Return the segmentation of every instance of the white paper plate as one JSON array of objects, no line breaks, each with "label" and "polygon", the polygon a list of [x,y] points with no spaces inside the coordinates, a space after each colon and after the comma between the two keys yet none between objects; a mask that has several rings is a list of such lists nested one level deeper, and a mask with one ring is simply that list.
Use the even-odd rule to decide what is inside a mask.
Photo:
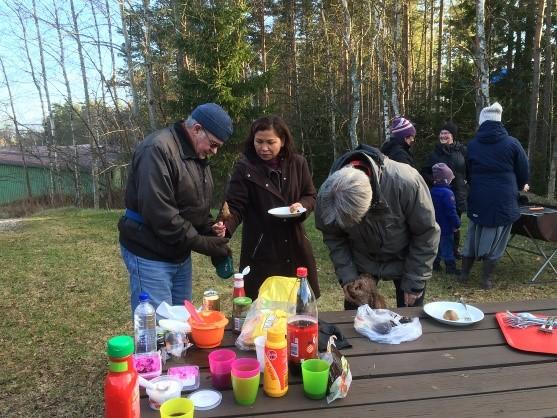
[{"label": "white paper plate", "polygon": [[[438,302],[433,302],[426,304],[423,308],[426,314],[440,322],[451,325],[458,326],[464,326],[473,324],[481,321],[484,317],[484,313],[479,309],[473,305],[467,304],[468,311],[471,321],[465,321],[463,318],[467,315],[464,306],[458,302],[440,301]],[[450,309],[455,311],[460,319],[455,321],[444,319],[443,314]]]},{"label": "white paper plate", "polygon": [[306,212],[306,208],[300,208],[297,212],[291,213],[289,208],[290,207],[287,206],[283,207],[279,207],[271,209],[268,210],[268,213],[274,216],[281,218],[288,218],[297,217]]}]

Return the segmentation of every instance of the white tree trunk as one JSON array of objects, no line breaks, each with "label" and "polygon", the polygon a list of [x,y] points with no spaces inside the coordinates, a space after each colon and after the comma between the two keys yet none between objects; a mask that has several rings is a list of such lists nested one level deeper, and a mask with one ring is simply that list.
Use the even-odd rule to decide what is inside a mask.
[{"label": "white tree trunk", "polygon": [[128,78],[132,99],[131,109],[134,122],[137,126],[139,115],[139,100],[135,81],[131,42],[129,38],[128,29],[126,18],[126,12],[124,6],[124,0],[119,0],[120,11],[122,23],[122,33],[124,40],[124,51],[126,59]]},{"label": "white tree trunk", "polygon": [[145,70],[146,88],[147,102],[150,126],[151,130],[155,131],[157,127],[156,116],[156,105],[153,92],[152,61],[150,43],[150,27],[149,14],[150,0],[143,0],[144,15],[143,22],[143,53]]},{"label": "white tree trunk", "polygon": [[478,76],[478,87],[476,90],[476,121],[478,121],[480,112],[483,108],[489,105],[489,72],[487,63],[486,50],[485,27],[485,0],[476,0],[476,61]]},{"label": "white tree trunk", "polygon": [[83,203],[82,201],[80,173],[79,168],[79,153],[75,137],[74,118],[74,111],[73,101],[70,82],[69,81],[66,68],[65,59],[64,46],[56,1],[53,1],[54,14],[55,18],[55,26],[57,31],[59,46],[59,59],[63,74],[65,83],[67,96],[66,101],[70,108],[69,117],[70,129],[73,148],[74,153],[73,158],[74,186],[75,184],[75,200],[74,202],[77,207],[81,207]]},{"label": "white tree trunk", "polygon": [[89,138],[91,162],[92,190],[93,200],[93,205],[95,209],[99,209],[99,190],[97,170],[98,165],[97,162],[97,146],[96,139],[92,130],[92,121],[91,106],[88,86],[88,82],[84,58],[83,47],[81,41],[78,23],[74,5],[74,0],[70,0],[71,9],[73,24],[74,38],[76,41],[78,49],[78,54],[80,63],[82,79],[85,101],[87,128],[89,132]]},{"label": "white tree trunk", "polygon": [[361,99],[360,96],[360,81],[358,69],[358,48],[353,44],[352,37],[352,21],[348,5],[347,0],[341,0],[344,17],[344,31],[343,38],[346,50],[349,60],[351,103],[351,107],[349,125],[349,133],[351,149],[355,149],[359,145],[357,127],[359,116]]},{"label": "white tree trunk", "polygon": [[36,8],[36,0],[32,0],[33,13],[33,17],[35,25],[38,45],[39,47],[40,59],[42,72],[43,86],[47,103],[49,125],[49,129],[44,128],[47,130],[48,145],[47,143],[49,162],[49,174],[50,188],[49,192],[51,204],[54,204],[54,196],[56,187],[54,180],[54,173],[58,171],[57,162],[57,158],[54,115],[52,109],[46,71],[41,33]]},{"label": "white tree trunk", "polygon": [[323,7],[321,4],[321,11],[322,27],[324,31],[325,39],[326,56],[327,64],[327,80],[328,86],[327,105],[329,116],[330,138],[333,155],[333,162],[338,158],[337,151],[336,120],[336,114],[335,109],[336,105],[335,100],[334,75],[332,67],[332,56],[330,46],[330,41],[326,18]]},{"label": "white tree trunk", "polygon": [[15,130],[16,138],[19,146],[23,164],[24,175],[26,184],[27,194],[28,198],[32,198],[32,192],[29,174],[27,167],[26,157],[21,135],[20,133],[16,114],[11,90],[10,85],[2,58],[0,56],[0,63],[4,77],[9,98],[10,105],[12,113],[12,117]]},{"label": "white tree trunk", "polygon": [[529,117],[528,130],[529,128],[528,139],[528,148],[527,152],[530,165],[532,168],[535,152],[535,146],[537,138],[537,123],[539,96],[540,80],[541,54],[541,40],[545,0],[538,0],[537,8],[536,23],[532,48],[533,60],[532,81],[530,95]]},{"label": "white tree trunk", "polygon": [[401,9],[400,4],[397,0],[394,5],[395,9],[395,27],[393,33],[393,41],[391,65],[391,103],[394,115],[400,115],[400,111],[398,95],[398,59],[396,51],[400,50],[399,49],[399,45],[401,36]]}]

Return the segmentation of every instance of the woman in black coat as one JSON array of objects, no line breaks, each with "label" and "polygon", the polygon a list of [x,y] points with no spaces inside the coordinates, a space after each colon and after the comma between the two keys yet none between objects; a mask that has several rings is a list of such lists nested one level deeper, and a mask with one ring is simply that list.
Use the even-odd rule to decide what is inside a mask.
[{"label": "woman in black coat", "polygon": [[[295,277],[297,267],[304,266],[308,268],[308,281],[316,296],[320,296],[316,264],[311,244],[305,233],[303,222],[315,207],[316,193],[307,163],[304,157],[294,151],[293,138],[284,120],[278,116],[261,117],[252,124],[245,146],[244,154],[235,166],[226,193],[226,197],[231,217],[225,223],[228,235],[233,234],[239,225],[243,223],[240,262],[240,270],[249,265],[251,271],[245,279],[246,296],[256,299],[260,286],[267,277],[276,275]],[[302,208],[307,210],[299,216],[290,218],[279,218],[267,213],[270,208],[289,206],[291,213]]]},{"label": "woman in black coat", "polygon": [[[440,163],[446,164],[452,171],[455,177],[451,184],[451,187],[455,195],[457,209],[457,213],[459,217],[466,211],[468,188],[466,181],[466,160],[467,150],[465,145],[457,141],[458,128],[453,122],[447,121],[442,127],[439,134],[439,142],[433,151],[428,157],[427,162],[421,173],[424,178],[430,187],[433,186],[432,169],[433,165]],[[455,239],[454,243],[455,255],[458,255],[458,248],[460,240],[460,233],[458,230],[454,235]]]}]

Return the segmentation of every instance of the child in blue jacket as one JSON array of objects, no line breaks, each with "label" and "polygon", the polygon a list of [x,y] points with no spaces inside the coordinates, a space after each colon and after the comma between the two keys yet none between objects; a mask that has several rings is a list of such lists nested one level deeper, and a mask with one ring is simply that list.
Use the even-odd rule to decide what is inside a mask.
[{"label": "child in blue jacket", "polygon": [[460,227],[460,218],[457,213],[455,195],[451,189],[450,184],[455,177],[451,169],[444,163],[439,163],[432,166],[432,172],[434,185],[431,189],[431,195],[435,211],[436,221],[440,227],[441,233],[437,258],[434,262],[434,271],[441,271],[440,263],[444,260],[447,273],[457,275],[461,273],[456,268],[456,261],[454,253],[454,234]]}]

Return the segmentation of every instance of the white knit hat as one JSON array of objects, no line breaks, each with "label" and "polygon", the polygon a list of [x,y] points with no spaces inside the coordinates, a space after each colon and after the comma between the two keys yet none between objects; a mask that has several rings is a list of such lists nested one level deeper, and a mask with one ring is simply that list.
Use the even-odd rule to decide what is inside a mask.
[{"label": "white knit hat", "polygon": [[490,106],[483,108],[480,113],[479,118],[479,125],[486,121],[494,121],[501,122],[502,112],[503,110],[501,106],[497,101]]}]

